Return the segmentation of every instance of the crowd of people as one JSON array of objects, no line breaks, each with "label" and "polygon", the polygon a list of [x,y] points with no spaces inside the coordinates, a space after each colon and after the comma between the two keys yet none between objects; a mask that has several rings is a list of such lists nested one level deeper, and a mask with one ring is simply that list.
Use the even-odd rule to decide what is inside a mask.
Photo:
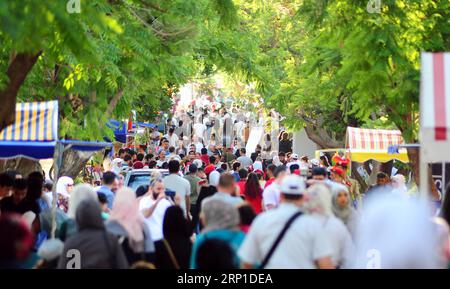
[{"label": "crowd of people", "polygon": [[[292,153],[292,142],[284,131],[280,136],[277,151],[267,152],[274,148],[269,136],[249,154],[236,135],[229,146],[224,133],[218,138],[211,122],[193,124],[194,135],[189,143],[184,143],[184,129],[181,119],[178,126],[170,126],[166,135],[154,131],[148,144],[134,148],[120,148],[107,168],[96,171],[98,175],[92,184],[76,183],[71,177],[61,176],[54,185],[38,171],[25,176],[13,171],[0,173],[0,268],[139,268],[188,269],[279,268],[368,268],[370,264],[384,268],[447,268],[450,258],[449,224],[450,220],[450,196],[446,194],[441,210],[435,214],[425,200],[409,197],[406,193],[405,180],[401,174],[391,177],[383,173],[378,174],[376,183],[366,192],[360,193],[358,182],[347,175],[349,160],[336,154],[330,161],[324,156],[317,160]],[[130,169],[152,169],[149,182],[134,189],[124,186],[124,174]],[[380,265],[368,260],[368,252],[374,249],[380,253]],[[73,259],[73,250],[79,253],[79,265]]]}]

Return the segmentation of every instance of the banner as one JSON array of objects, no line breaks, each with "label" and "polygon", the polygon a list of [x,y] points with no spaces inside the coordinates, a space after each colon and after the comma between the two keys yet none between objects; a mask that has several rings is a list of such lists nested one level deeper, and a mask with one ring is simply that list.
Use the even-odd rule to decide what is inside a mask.
[{"label": "banner", "polygon": [[450,161],[450,71],[450,53],[422,53],[421,58],[421,87],[420,110],[420,136],[422,161],[428,163],[435,162]]}]

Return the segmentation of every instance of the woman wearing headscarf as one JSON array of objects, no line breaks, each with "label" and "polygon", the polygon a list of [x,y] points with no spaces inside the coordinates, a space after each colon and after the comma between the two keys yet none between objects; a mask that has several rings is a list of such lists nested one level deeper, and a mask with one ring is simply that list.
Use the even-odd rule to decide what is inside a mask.
[{"label": "woman wearing headscarf", "polygon": [[97,195],[91,186],[87,184],[80,184],[75,186],[73,190],[70,195],[70,198],[68,202],[68,209],[67,213],[68,219],[62,223],[60,232],[59,237],[63,242],[69,237],[74,234],[77,230],[75,218],[76,216],[76,212],[82,201],[89,199],[98,201]]},{"label": "woman wearing headscarf", "polygon": [[156,253],[155,254],[155,264],[157,269],[188,269],[192,246],[192,243],[190,239],[190,230],[189,225],[185,217],[184,217],[182,209],[178,206],[171,206],[166,211],[163,223],[163,231],[164,239],[155,242]]},{"label": "woman wearing headscarf", "polygon": [[73,188],[74,184],[74,182],[72,178],[65,176],[63,176],[58,179],[56,186],[57,200],[57,206],[62,210],[67,213],[68,209],[68,204],[70,196],[70,194]]},{"label": "woman wearing headscarf", "polygon": [[404,175],[400,174],[396,174],[396,175],[391,177],[391,181],[392,189],[393,187],[392,193],[397,194],[401,196],[406,196],[407,192],[406,181]]},{"label": "woman wearing headscarf", "polygon": [[355,229],[358,219],[358,214],[356,210],[352,207],[348,187],[344,185],[336,183],[331,183],[332,201],[332,210],[336,217],[340,219],[344,223],[348,230],[350,234],[354,239],[355,236]]},{"label": "woman wearing headscarf", "polygon": [[58,269],[65,269],[70,268],[73,263],[71,254],[67,254],[69,250],[76,249],[79,253],[79,263],[77,268],[84,269],[127,269],[129,266],[121,246],[118,242],[117,237],[106,231],[98,201],[89,198],[82,201],[79,205],[76,211],[76,221],[78,229],[76,233],[66,240],[58,265]]},{"label": "woman wearing headscarf", "polygon": [[128,188],[123,188],[117,191],[113,206],[110,215],[109,220],[106,224],[107,231],[118,237],[129,264],[133,264],[139,261],[153,261],[154,245],[148,227],[145,225],[143,216],[139,211],[139,204],[136,199],[136,195],[132,189]]},{"label": "woman wearing headscarf", "polygon": [[324,184],[316,184],[307,189],[307,201],[305,205],[306,211],[315,218],[319,220],[323,224],[323,228],[329,240],[333,250],[332,256],[331,256],[333,264],[335,268],[352,268],[355,260],[355,248],[350,234],[343,222],[334,215],[332,209],[332,198],[329,190]]},{"label": "woman wearing headscarf", "polygon": [[111,166],[111,171],[115,173],[116,175],[120,174],[120,173],[122,169],[123,159],[119,158],[116,158],[112,161]]},{"label": "woman wearing headscarf", "polygon": [[231,204],[218,199],[210,198],[203,202],[202,207],[202,212],[200,217],[205,227],[198,236],[193,246],[190,264],[191,269],[197,269],[197,251],[204,241],[208,239],[219,239],[226,242],[234,252],[234,262],[237,268],[239,267],[240,261],[236,253],[241,245],[245,237],[245,233],[239,229],[240,219],[238,209]]}]

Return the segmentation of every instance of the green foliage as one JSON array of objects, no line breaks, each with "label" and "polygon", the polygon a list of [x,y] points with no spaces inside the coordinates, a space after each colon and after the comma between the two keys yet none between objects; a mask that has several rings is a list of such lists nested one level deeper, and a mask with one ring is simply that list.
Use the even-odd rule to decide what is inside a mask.
[{"label": "green foliage", "polygon": [[[238,99],[248,99],[247,103],[262,102],[267,110],[274,108],[286,117],[285,124],[292,129],[311,124],[322,127],[337,139],[342,138],[347,126],[399,128],[408,142],[416,140],[418,128],[419,64],[420,51],[448,51],[450,47],[450,2],[446,0],[383,0],[381,13],[370,14],[366,10],[367,1],[345,0],[336,1],[320,0],[172,0],[97,0],[81,1],[82,13],[70,14],[66,12],[66,1],[23,0],[19,1],[0,1],[0,88],[8,81],[5,73],[12,56],[19,52],[42,53],[19,93],[18,100],[59,100],[61,109],[60,135],[65,138],[98,139],[111,134],[104,125],[109,118],[128,118],[132,109],[137,111],[138,121],[153,121],[160,111],[167,111],[172,104],[171,96],[181,85],[197,78],[209,77],[218,72],[224,73],[233,79],[232,94]],[[242,89],[246,83],[251,89]]]},{"label": "green foliage", "polygon": [[258,82],[257,89],[264,98],[265,106],[276,109],[286,117],[285,124],[292,128],[299,128],[306,124],[320,125],[334,135],[342,138],[347,125],[372,127],[399,128],[402,132],[407,142],[417,141],[418,123],[418,105],[420,81],[420,51],[448,51],[450,47],[450,2],[446,0],[430,1],[383,0],[381,13],[369,13],[366,9],[367,1],[343,0],[339,1],[317,0],[276,1],[272,1],[235,1],[241,9],[241,32],[245,29],[248,51],[252,54],[251,69],[244,69]]},{"label": "green foliage", "polygon": [[104,135],[111,136],[111,131],[104,126],[109,118],[127,119],[132,109],[137,111],[139,121],[153,121],[159,111],[167,110],[172,106],[171,95],[180,86],[196,75],[203,62],[197,53],[221,31],[225,31],[236,22],[236,8],[232,0],[177,0],[173,1],[155,0],[118,0],[114,1],[100,0],[81,1],[81,14],[69,14],[66,10],[66,1],[47,1],[26,0],[22,1],[1,1],[0,6],[1,27],[0,40],[3,44],[0,50],[0,85],[7,82],[5,74],[11,55],[18,52],[35,53],[42,50],[42,55],[27,78],[18,95],[19,101],[58,99],[60,104],[60,136],[65,138],[90,139],[102,139]]}]

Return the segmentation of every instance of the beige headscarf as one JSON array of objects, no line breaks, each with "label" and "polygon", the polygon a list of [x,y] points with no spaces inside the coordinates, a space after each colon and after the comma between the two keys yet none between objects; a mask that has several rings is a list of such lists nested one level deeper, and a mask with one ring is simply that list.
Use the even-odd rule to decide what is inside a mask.
[{"label": "beige headscarf", "polygon": [[240,222],[239,212],[236,207],[224,201],[218,199],[210,198],[206,198],[202,203],[202,209],[201,211],[204,216],[204,218],[206,225],[202,232],[207,232],[216,230],[227,229],[232,230],[237,228]]},{"label": "beige headscarf", "polygon": [[307,202],[305,207],[308,212],[312,214],[317,214],[328,217],[330,216],[334,216],[332,209],[332,199],[330,190],[326,186],[322,184],[316,184],[307,189]]}]

